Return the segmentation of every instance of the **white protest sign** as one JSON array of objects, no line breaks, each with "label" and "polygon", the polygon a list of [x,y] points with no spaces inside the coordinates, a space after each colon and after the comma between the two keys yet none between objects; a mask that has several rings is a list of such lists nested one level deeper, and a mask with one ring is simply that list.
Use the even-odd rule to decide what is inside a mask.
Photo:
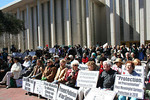
[{"label": "white protest sign", "polygon": [[99,73],[99,71],[88,71],[80,70],[78,74],[77,81],[77,86],[80,87],[89,87],[90,88],[95,87],[95,89],[97,84]]},{"label": "white protest sign", "polygon": [[44,88],[44,81],[34,79],[35,82],[34,93],[41,95],[42,95]]},{"label": "white protest sign", "polygon": [[30,92],[32,92],[33,94],[34,88],[34,80],[29,78],[23,78],[23,87],[22,88],[27,91]]},{"label": "white protest sign", "polygon": [[22,89],[26,90],[25,89],[25,86],[26,82],[30,81],[29,80],[29,78],[25,77],[23,77],[22,82]]},{"label": "white protest sign", "polygon": [[55,48],[49,48],[49,53],[55,53]]},{"label": "white protest sign", "polygon": [[107,90],[108,91],[104,90],[100,90],[99,88],[92,88],[85,98],[84,100],[114,100],[114,98],[116,94],[116,92]]},{"label": "white protest sign", "polygon": [[31,52],[28,53],[30,54],[28,55],[33,56],[37,53],[33,51]]},{"label": "white protest sign", "polygon": [[57,84],[53,84],[45,81],[44,84],[44,88],[43,95],[42,96],[51,100],[56,100],[56,98],[58,86]]},{"label": "white protest sign", "polygon": [[142,99],[143,99],[144,91],[143,89],[144,85],[144,78],[135,76],[118,75],[116,75],[114,89],[115,92],[119,94],[118,95],[126,96],[131,97]]},{"label": "white protest sign", "polygon": [[22,57],[22,53],[15,52],[11,55],[14,57]]},{"label": "white protest sign", "polygon": [[85,64],[79,64],[79,68],[80,70],[84,70],[88,69],[88,66]]},{"label": "white protest sign", "polygon": [[[134,71],[138,73],[140,76],[144,77],[144,68],[146,67],[142,66],[135,66],[135,67]],[[122,75],[127,75],[125,74],[129,72],[126,71],[125,65],[123,65],[122,68]]]},{"label": "white protest sign", "polygon": [[55,100],[76,100],[78,90],[72,88],[62,84],[60,84],[57,95],[57,99]]}]

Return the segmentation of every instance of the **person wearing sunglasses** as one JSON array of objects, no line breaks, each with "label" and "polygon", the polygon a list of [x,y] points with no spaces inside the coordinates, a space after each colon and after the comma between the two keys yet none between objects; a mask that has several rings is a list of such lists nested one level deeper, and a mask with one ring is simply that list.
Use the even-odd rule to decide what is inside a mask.
[{"label": "person wearing sunglasses", "polygon": [[44,71],[42,75],[42,79],[40,80],[51,82],[53,82],[56,74],[57,69],[55,65],[54,64],[53,60],[49,59],[47,61],[47,66],[46,66]]},{"label": "person wearing sunglasses", "polygon": [[66,85],[71,87],[76,88],[75,86],[77,77],[79,70],[78,65],[79,67],[79,62],[77,60],[73,60],[71,63],[71,69],[68,70],[66,74],[65,79],[66,82],[65,83]]}]

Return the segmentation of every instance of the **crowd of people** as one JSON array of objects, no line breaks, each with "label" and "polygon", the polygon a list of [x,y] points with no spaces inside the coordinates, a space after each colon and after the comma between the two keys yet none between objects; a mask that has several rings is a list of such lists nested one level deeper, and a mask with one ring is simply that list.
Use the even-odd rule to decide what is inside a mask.
[{"label": "crowd of people", "polygon": [[[85,64],[88,66],[87,69],[89,71],[99,71],[99,78],[97,83],[97,87],[103,89],[109,90],[113,90],[114,86],[114,83],[116,74],[121,74],[122,72],[122,65],[125,64],[125,67],[127,71],[126,75],[135,76],[141,76],[136,72],[134,70],[135,66],[138,65],[142,65],[141,61],[145,61],[146,66],[142,66],[145,67],[145,84],[146,84],[150,83],[150,71],[149,73],[150,67],[150,44],[146,45],[142,45],[138,48],[134,43],[131,47],[127,47],[124,45],[118,45],[113,47],[107,44],[103,46],[96,45],[98,46],[87,48],[86,46],[82,47],[80,45],[70,46],[62,46],[56,45],[54,46],[55,50],[55,52],[50,54],[48,46],[47,48],[46,46],[43,50],[39,49],[34,51],[36,52],[34,56],[28,55],[29,51],[30,50],[24,51],[28,54],[23,58],[15,57],[8,55],[7,50],[4,50],[0,55],[0,84],[3,85],[3,84],[7,85],[7,89],[11,87],[11,80],[14,79],[14,80],[21,79],[24,77],[29,77],[29,78],[41,80],[57,84],[61,83],[71,87],[74,88],[78,89],[79,91],[78,99],[81,100],[86,96],[88,91],[89,91],[89,88],[84,88],[80,87],[80,88],[76,86],[76,82],[79,70],[80,70],[79,65],[80,64]],[[118,100],[126,100],[126,96],[117,96]],[[17,52],[21,52],[21,50],[18,50],[14,48],[11,53]],[[130,100],[137,100],[137,98],[129,97]]]}]

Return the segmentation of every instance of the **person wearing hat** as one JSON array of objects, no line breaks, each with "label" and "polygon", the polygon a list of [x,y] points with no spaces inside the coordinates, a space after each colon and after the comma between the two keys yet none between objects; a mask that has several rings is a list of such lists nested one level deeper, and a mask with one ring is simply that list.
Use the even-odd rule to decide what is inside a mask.
[{"label": "person wearing hat", "polygon": [[116,71],[120,74],[121,74],[122,70],[122,63],[123,65],[121,58],[117,58],[114,62],[114,66],[113,64],[112,69]]}]

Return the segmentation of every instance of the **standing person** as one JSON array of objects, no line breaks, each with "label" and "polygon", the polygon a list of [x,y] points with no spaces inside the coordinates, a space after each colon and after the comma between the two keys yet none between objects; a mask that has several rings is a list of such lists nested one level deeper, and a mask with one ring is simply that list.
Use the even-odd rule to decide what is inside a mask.
[{"label": "standing person", "polygon": [[58,69],[55,77],[53,83],[57,84],[60,83],[65,83],[65,79],[66,73],[68,69],[66,67],[66,60],[62,59],[61,61],[60,59],[60,67]]},{"label": "standing person", "polygon": [[42,75],[42,79],[40,80],[45,80],[49,82],[53,82],[57,71],[57,69],[54,64],[52,60],[50,59],[48,59],[47,62],[47,66],[46,66],[44,71]]},{"label": "standing person", "polygon": [[[1,80],[0,84],[4,84],[5,82],[7,85],[6,89],[7,88],[11,87],[10,86],[10,78],[13,77],[13,79],[17,79],[21,76],[20,75],[22,69],[21,65],[19,61],[19,58],[14,58],[14,64],[12,66],[11,71],[7,72],[4,77],[2,81]],[[8,83],[6,83],[6,82],[7,82]]]},{"label": "standing person", "polygon": [[[135,67],[133,62],[131,61],[127,61],[125,65],[125,67],[128,73],[126,73],[126,75],[131,76],[141,76],[139,74],[134,71],[134,69]],[[121,96],[121,94],[118,98],[118,100],[126,100],[126,96]],[[138,100],[138,99],[133,97],[129,97],[129,100]]]},{"label": "standing person", "polygon": [[54,57],[54,64],[57,69],[60,67],[60,62],[59,57],[60,56],[56,55]]},{"label": "standing person", "polygon": [[71,87],[76,88],[75,86],[77,77],[79,70],[78,65],[79,67],[79,62],[76,60],[75,60],[71,62],[71,69],[68,70],[66,74],[65,79],[66,82],[65,83],[66,85]]}]

